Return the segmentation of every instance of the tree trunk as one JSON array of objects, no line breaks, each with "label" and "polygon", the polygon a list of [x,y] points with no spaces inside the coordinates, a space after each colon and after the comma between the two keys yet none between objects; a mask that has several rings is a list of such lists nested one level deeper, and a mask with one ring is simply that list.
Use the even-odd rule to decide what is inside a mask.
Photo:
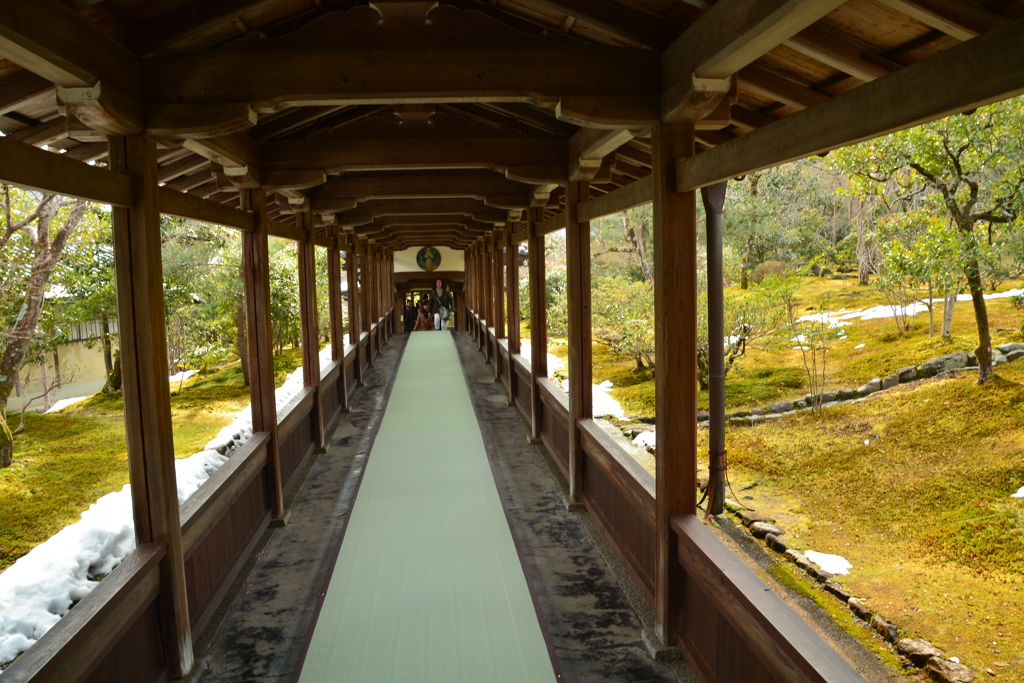
[{"label": "tree trunk", "polygon": [[977,323],[979,345],[975,352],[979,367],[977,384],[986,383],[992,374],[992,364],[991,337],[982,281],[978,262],[976,257],[972,257],[967,268],[967,278]]},{"label": "tree trunk", "polygon": [[750,255],[750,246],[749,241],[745,243],[742,257],[740,277],[740,290],[747,290],[749,286],[748,275]]},{"label": "tree trunk", "polygon": [[928,302],[929,324],[929,338],[934,337],[934,313],[933,288],[931,280],[929,280],[928,287]]},{"label": "tree trunk", "polygon": [[947,292],[945,296],[941,336],[948,339],[951,335],[951,327],[956,300],[959,292],[955,289]]},{"label": "tree trunk", "polygon": [[10,467],[13,463],[13,436],[7,424],[6,413],[6,395],[0,402],[0,468],[5,468]]},{"label": "tree trunk", "polygon": [[102,324],[101,346],[102,346],[105,368],[105,373],[108,379],[113,370],[113,364],[110,339],[109,336],[109,320],[104,316]]}]

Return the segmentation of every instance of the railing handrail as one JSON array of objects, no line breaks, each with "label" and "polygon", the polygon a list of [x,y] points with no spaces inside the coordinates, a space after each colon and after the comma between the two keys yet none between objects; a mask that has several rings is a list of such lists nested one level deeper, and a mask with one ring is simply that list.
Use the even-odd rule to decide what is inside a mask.
[{"label": "railing handrail", "polygon": [[655,510],[656,490],[654,477],[646,470],[592,419],[582,419],[577,422],[585,448],[592,457],[593,461],[600,466],[625,493],[629,501],[653,526],[655,519]]},{"label": "railing handrail", "polygon": [[557,384],[548,378],[538,378],[537,382],[540,389],[542,400],[547,399],[544,401],[553,407],[557,407],[562,409],[565,413],[559,417],[567,421],[569,413],[569,397],[561,389]]},{"label": "railing handrail", "polygon": [[305,386],[286,404],[278,415],[278,436],[279,442],[283,442],[307,413],[316,393],[313,387]]}]

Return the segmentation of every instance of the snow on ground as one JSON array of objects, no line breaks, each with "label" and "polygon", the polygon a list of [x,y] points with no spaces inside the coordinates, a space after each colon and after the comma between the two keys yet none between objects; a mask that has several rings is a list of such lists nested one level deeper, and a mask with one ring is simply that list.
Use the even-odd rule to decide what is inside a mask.
[{"label": "snow on ground", "polygon": [[91,397],[89,396],[80,396],[78,397],[67,398],[59,400],[53,404],[49,410],[45,411],[44,415],[59,411],[59,410]]},{"label": "snow on ground", "polygon": [[[548,376],[550,378],[554,378],[555,371],[562,369],[562,360],[549,353],[547,354]],[[531,358],[531,352],[532,346],[528,343],[522,343],[520,349],[520,355],[527,359]]]},{"label": "snow on ground", "polygon": [[[0,574],[0,666],[5,665],[33,644],[69,610],[72,604],[84,598],[98,583],[95,578],[109,573],[136,547],[130,484],[118,491],[103,496],[83,512],[79,521],[66,527],[45,542],[37,546]],[[205,450],[175,462],[179,505],[192,495],[227,459],[229,455],[252,436],[251,410],[247,407],[237,413],[235,420],[208,443]],[[275,392],[278,411],[303,388],[302,368],[297,368]]]},{"label": "snow on ground", "polygon": [[1011,493],[1011,497],[1018,498],[1024,498],[1024,486],[1022,486],[1016,493],[1012,494]]},{"label": "snow on ground", "polygon": [[641,448],[650,449],[656,449],[656,433],[653,431],[642,432],[635,437],[632,441],[633,444]]},{"label": "snow on ground", "polygon": [[859,349],[864,347],[867,345],[864,343],[862,343],[854,347],[854,349]]},{"label": "snow on ground", "polygon": [[[881,305],[866,309],[856,309],[848,311],[844,308],[837,312],[816,313],[801,317],[797,321],[828,322],[831,328],[852,324],[844,321],[857,319],[862,321],[892,317],[895,311],[901,311],[905,316],[913,317],[928,310],[927,300],[912,303],[905,307]],[[1024,289],[1013,289],[1003,292],[985,294],[984,299],[989,300],[1009,297],[1024,294]],[[970,293],[956,296],[958,302],[971,301]],[[945,299],[939,298],[929,300],[935,304],[942,304]]]},{"label": "snow on ground", "polygon": [[190,370],[192,369],[179,372],[169,377],[169,383],[178,383],[188,379],[198,373],[196,370]]},{"label": "snow on ground", "polygon": [[816,564],[824,571],[834,574],[848,574],[853,565],[842,556],[822,553],[811,550],[806,550],[804,554],[807,559]]},{"label": "snow on ground", "polygon": [[609,393],[613,386],[611,382],[606,380],[599,385],[593,385],[593,415],[597,417],[604,416],[611,416],[621,419],[626,416],[619,402],[610,396]]}]

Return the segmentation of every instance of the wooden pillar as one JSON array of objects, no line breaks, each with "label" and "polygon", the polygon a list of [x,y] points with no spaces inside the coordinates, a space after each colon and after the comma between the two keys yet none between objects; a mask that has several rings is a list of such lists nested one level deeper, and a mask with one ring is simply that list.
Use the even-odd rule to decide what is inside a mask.
[{"label": "wooden pillar", "polygon": [[508,378],[509,404],[513,404],[515,396],[515,385],[517,378],[513,356],[519,353],[520,349],[518,271],[518,246],[513,240],[514,225],[510,223],[506,226],[505,237],[505,261],[507,316],[508,362],[507,366]]},{"label": "wooden pillar", "polygon": [[348,296],[348,331],[349,343],[356,346],[356,354],[353,371],[358,386],[363,386],[363,352],[359,342],[361,330],[361,313],[359,304],[358,281],[358,258],[356,246],[356,239],[355,235],[350,235],[348,244],[346,248],[345,262]]},{"label": "wooden pillar", "polygon": [[250,369],[250,389],[253,432],[266,432],[270,438],[268,444],[267,486],[272,516],[281,519],[284,513],[282,477],[279,452],[273,358],[269,272],[268,230],[270,221],[267,211],[265,190],[240,190],[241,209],[252,212],[255,218],[255,230],[242,232],[242,259],[247,317],[247,338]]},{"label": "wooden pillar", "polygon": [[318,448],[324,445],[324,423],[322,393],[320,383],[319,336],[316,283],[316,260],[312,213],[307,211],[296,214],[296,220],[306,232],[306,240],[297,243],[299,279],[300,321],[304,386],[313,388],[313,405],[311,409],[315,444]]},{"label": "wooden pillar", "polygon": [[[364,332],[371,333],[372,312],[371,308],[372,302],[371,290],[368,285],[369,269],[370,260],[367,254],[369,245],[367,241],[359,241],[357,248],[359,267],[358,273],[359,287],[359,306],[361,314],[360,335]],[[367,348],[363,359],[369,368],[375,366],[375,355],[373,345],[373,338],[372,333],[368,338]]]},{"label": "wooden pillar", "polygon": [[697,404],[696,343],[697,299],[696,192],[675,192],[675,159],[694,155],[694,128],[689,125],[659,125],[652,128],[654,202],[653,215],[655,272],[656,380],[656,426],[658,441],[656,464],[656,577],[655,590],[657,634],[664,643],[673,645],[680,626],[683,584],[676,551],[677,543],[670,525],[672,516],[696,514],[696,420]]},{"label": "wooden pillar", "polygon": [[504,239],[502,230],[496,230],[494,235],[493,248],[493,259],[492,308],[494,320],[494,375],[495,381],[500,381],[503,363],[501,356],[499,340],[505,338],[504,303],[504,265],[503,253]]},{"label": "wooden pillar", "polygon": [[349,404],[347,374],[345,364],[344,326],[341,296],[342,283],[341,264],[341,252],[339,248],[339,241],[336,231],[331,239],[332,247],[328,249],[327,257],[328,267],[328,284],[330,320],[330,335],[332,351],[332,361],[339,363],[339,392],[340,406],[342,410],[348,410]]},{"label": "wooden pillar", "polygon": [[569,448],[569,499],[578,503],[583,490],[581,437],[578,421],[592,417],[591,267],[590,262],[590,222],[580,222],[577,217],[578,204],[588,199],[588,183],[572,181],[568,183],[565,200],[568,307],[569,387],[570,421]]},{"label": "wooden pillar", "polygon": [[538,380],[547,376],[546,282],[545,263],[545,237],[537,231],[536,223],[538,209],[532,208],[527,209],[528,221],[528,250],[530,322],[531,344],[531,439],[539,442],[541,433],[540,414],[542,404]]},{"label": "wooden pillar", "polygon": [[492,235],[488,235],[484,240],[484,249],[482,263],[483,270],[481,279],[484,293],[483,308],[486,321],[484,332],[485,353],[487,364],[494,361],[494,350],[490,330],[495,325],[494,304],[494,279],[493,275],[494,267],[494,243]]},{"label": "wooden pillar", "polygon": [[488,322],[486,304],[487,290],[485,270],[486,250],[485,239],[481,236],[477,241],[477,251],[475,277],[477,285],[476,309],[478,320],[478,348],[486,353],[487,326]]},{"label": "wooden pillar", "polygon": [[160,617],[164,650],[172,677],[183,677],[194,665],[177,492],[168,373],[161,251],[161,240],[155,144],[147,135],[109,138],[109,165],[112,171],[126,172],[132,177],[134,204],[128,208],[112,208],[112,227],[123,382],[124,415],[136,538],[138,543],[160,543],[167,552],[160,565]]}]

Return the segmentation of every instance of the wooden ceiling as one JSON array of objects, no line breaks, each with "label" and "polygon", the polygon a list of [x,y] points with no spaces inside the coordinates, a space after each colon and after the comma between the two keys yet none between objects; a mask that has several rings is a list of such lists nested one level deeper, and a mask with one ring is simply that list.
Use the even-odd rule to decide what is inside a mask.
[{"label": "wooden ceiling", "polygon": [[159,180],[167,189],[238,207],[240,187],[266,187],[273,219],[293,223],[295,214],[311,210],[318,230],[350,230],[394,249],[434,243],[461,248],[508,221],[518,221],[530,205],[557,211],[567,180],[588,180],[594,198],[651,174],[650,128],[660,122],[695,121],[699,153],[725,144],[892,74],[1002,26],[1022,26],[1024,0],[717,0],[450,0],[432,1],[280,0],[0,0],[0,99],[0,131],[8,138],[99,165],[106,163],[106,134],[146,131],[159,142]]}]

